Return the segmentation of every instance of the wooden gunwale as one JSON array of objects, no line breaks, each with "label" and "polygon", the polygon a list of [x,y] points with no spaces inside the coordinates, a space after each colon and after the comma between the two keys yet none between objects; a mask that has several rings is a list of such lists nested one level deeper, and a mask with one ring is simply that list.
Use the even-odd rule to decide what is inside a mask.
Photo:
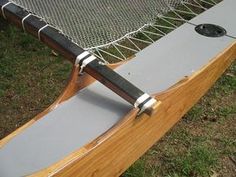
[{"label": "wooden gunwale", "polygon": [[[156,114],[150,117],[144,114],[137,118],[136,117],[138,110],[134,109],[118,123],[105,133],[90,143],[72,153],[64,159],[41,171],[31,175],[32,176],[102,176],[106,177],[115,176],[119,176],[136,160],[159,139],[191,108],[210,87],[224,71],[236,57],[236,43],[234,43],[221,53],[214,58],[206,65],[201,69],[192,75],[184,78],[178,83],[172,87],[161,93],[154,95],[154,96],[163,103],[158,106]],[[78,69],[75,65],[71,74],[70,80],[65,90],[53,104],[26,124],[2,140],[0,142],[0,148],[6,144],[10,139],[17,135],[36,121],[41,118],[56,107],[57,105],[73,96],[78,90],[85,87],[94,81],[90,76],[86,75],[81,78],[83,84],[81,85],[77,83],[78,79]],[[72,57],[68,56],[67,59]]]},{"label": "wooden gunwale", "polygon": [[[41,171],[31,175],[34,176],[84,176],[85,173],[88,176],[119,176],[123,172],[161,137],[180,119],[183,114],[187,112],[210,87],[236,57],[236,43],[234,43],[221,53],[214,58],[206,65],[201,69],[190,76],[186,76],[177,83],[165,91],[155,94],[155,97],[162,101],[162,103],[158,108],[157,113],[150,118],[144,114],[140,117],[136,119],[137,109],[133,110],[118,123],[113,127],[102,135],[90,143],[79,149],[60,161]],[[26,128],[30,126],[49,112],[54,109],[57,105],[73,96],[78,90],[85,87],[94,81],[94,79],[87,75],[79,78],[84,80],[84,82],[78,82],[78,70],[74,65],[69,82],[63,93],[60,96],[51,106],[11,134],[0,141],[0,148],[3,146],[15,136],[21,133]],[[129,155],[132,149],[138,149],[131,157]],[[137,138],[138,135],[141,135],[145,133],[146,134],[145,138]],[[149,128],[152,124],[160,125],[159,126]],[[118,67],[120,64],[110,66],[113,68]],[[200,91],[196,94],[193,94],[196,90]],[[101,160],[106,163],[100,164]],[[152,132],[157,132],[154,136]],[[130,137],[126,137],[129,133]],[[134,138],[136,142],[132,142]],[[115,165],[112,161],[116,161]],[[152,136],[147,136],[152,133]],[[113,150],[111,153],[109,149]],[[122,154],[120,158],[119,153]],[[81,85],[78,83],[84,83]]]},{"label": "wooden gunwale", "polygon": [[[79,75],[79,71],[78,66],[73,65],[72,71],[71,72],[70,77],[66,86],[64,90],[59,96],[50,106],[40,113],[38,114],[33,118],[25,124],[17,129],[13,132],[4,138],[0,140],[0,148],[1,148],[8,142],[13,138],[29,127],[38,120],[42,118],[47,114],[57,108],[58,105],[69,99],[75,95],[78,91],[86,87],[96,81],[96,80],[87,74],[85,73],[84,75],[80,76]],[[115,64],[112,64],[106,65],[112,69],[114,69],[126,62],[125,60],[124,62],[120,62]]]},{"label": "wooden gunwale", "polygon": [[118,177],[133,163],[142,155],[173,126],[178,122],[181,118],[206,92],[214,83],[217,79],[233,61],[236,57],[236,41],[224,51],[218,55],[202,68],[190,76],[188,76],[172,87],[161,93],[155,94],[155,97],[162,101],[158,108],[157,113],[151,117],[144,114],[138,118],[136,118],[137,110],[134,109],[129,113],[117,124],[105,133],[90,143],[72,153],[64,159],[43,170],[31,175],[32,177],[37,176],[76,176],[80,177],[89,176]]}]

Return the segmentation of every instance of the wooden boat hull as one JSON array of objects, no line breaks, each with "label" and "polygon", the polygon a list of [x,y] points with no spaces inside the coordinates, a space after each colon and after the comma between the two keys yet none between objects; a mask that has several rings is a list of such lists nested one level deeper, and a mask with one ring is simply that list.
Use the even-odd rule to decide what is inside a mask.
[{"label": "wooden boat hull", "polygon": [[[117,124],[101,136],[85,146],[72,153],[65,158],[47,168],[35,173],[29,176],[82,176],[80,177],[89,176],[105,176],[103,177],[119,176],[133,163],[142,155],[156,142],[172,127],[176,124],[187,111],[200,99],[215,82],[233,61],[236,57],[236,43],[234,43],[225,50],[214,58],[202,68],[191,75],[183,78],[176,84],[167,90],[154,96],[162,103],[158,106],[156,114],[151,117],[145,114],[137,117],[137,109],[133,110],[128,114]],[[74,67],[70,82],[64,92],[54,104],[27,124],[0,141],[1,148],[2,146],[3,148],[6,143],[53,109],[59,104],[74,95],[77,90],[91,83],[93,80],[87,76],[84,79],[88,81],[83,83],[86,85],[78,86],[75,82],[78,78],[78,70]]]},{"label": "wooden boat hull", "polygon": [[[41,171],[31,175],[32,176],[83,176],[105,176],[103,177],[119,176],[133,163],[142,155],[156,142],[172,127],[176,124],[187,111],[200,99],[215,82],[233,61],[236,57],[236,43],[234,43],[221,53],[214,58],[206,65],[201,69],[190,76],[184,78],[178,83],[169,89],[154,96],[161,101],[156,114],[151,117],[144,114],[139,117],[136,117],[138,110],[133,110],[116,125],[104,134],[82,148],[72,153],[64,159]],[[1,145],[3,145],[13,137],[21,132],[24,128],[23,127],[14,133],[1,141]],[[28,126],[35,121],[25,125],[25,129]]]},{"label": "wooden boat hull", "polygon": [[[236,57],[236,41],[224,51],[211,60],[211,61],[198,71],[192,75],[184,78],[167,90],[154,96],[161,101],[156,114],[151,117],[144,114],[139,117],[136,117],[138,110],[134,109],[117,124],[104,134],[82,148],[72,153],[62,160],[42,170],[31,175],[32,177],[37,176],[79,176],[77,177],[91,176],[118,177],[132,164],[166,133],[170,128],[174,126],[189,109],[202,97],[234,60]],[[79,87],[72,84],[77,75],[74,69],[70,82],[61,97],[50,107],[41,114],[37,116],[33,120],[2,140],[0,142],[1,147],[2,147],[15,136],[21,133],[23,130],[31,125],[45,114],[46,114],[56,105],[72,96]]]},{"label": "wooden boat hull", "polygon": [[[150,57],[146,54],[152,53],[150,62],[157,64],[156,58],[168,69],[173,61],[168,50],[173,49],[177,44],[171,46],[173,39],[181,40],[182,52],[174,51],[178,60],[173,66],[182,74],[174,79],[170,77],[166,80],[170,79],[169,85],[163,82],[159,84],[159,80],[164,79],[161,77],[156,80],[158,83],[154,82],[154,76],[151,76],[154,85],[161,85],[161,88],[151,87],[156,93],[158,89],[160,90],[166,90],[154,95],[161,102],[156,109],[156,113],[150,117],[149,115],[143,114],[137,117],[138,109],[134,109],[127,114],[103,134],[85,145],[81,146],[76,146],[77,150],[71,151],[69,155],[61,156],[60,160],[55,162],[44,169],[38,168],[34,168],[32,176],[99,176],[109,177],[121,175],[125,170],[168,131],[208,90],[236,57],[236,44],[233,38],[228,36],[217,39],[207,39],[196,34],[194,30],[194,25],[186,24],[183,31],[178,31],[170,37],[166,36],[167,40],[162,42],[165,47],[156,46],[146,52],[143,56]],[[67,87],[60,97],[46,110],[42,113],[38,115],[31,121],[7,137],[0,141],[0,158],[1,156],[1,150],[17,138],[23,134],[34,125],[41,121],[45,116],[54,111],[66,100],[70,98],[80,89],[89,87],[88,85],[95,80],[88,76],[79,79],[83,85],[77,85],[78,77],[78,69],[75,65],[70,80]],[[193,45],[189,47],[188,56],[195,55],[191,59],[197,65],[191,65],[190,59],[182,57],[185,46],[185,44]],[[165,57],[168,52],[168,64],[165,63],[165,59],[159,59],[164,55],[156,56],[155,47],[157,47],[159,52],[163,52]],[[148,72],[155,73],[155,69],[160,70],[162,66],[153,66],[153,64],[149,64]],[[185,66],[186,72],[182,72],[181,62],[185,60]],[[199,47],[199,51],[207,53],[205,55],[199,55],[195,47]],[[137,57],[134,64],[140,63],[140,57]],[[233,27],[228,29],[232,36]],[[209,45],[209,50],[205,50],[204,45],[205,41],[205,47]],[[142,75],[143,82],[149,83]],[[164,78],[168,77],[166,70],[164,73]],[[138,72],[131,72],[135,77]],[[57,124],[58,117],[53,117]],[[130,63],[128,70],[133,69]],[[132,80],[131,76],[127,73],[127,77]],[[75,118],[71,123],[76,119],[77,114],[74,114]],[[140,87],[144,83],[138,83]],[[96,113],[94,113],[94,119],[96,119]],[[79,137],[79,134],[72,137]],[[39,147],[38,151],[43,151]],[[178,78],[179,82],[175,83]],[[39,142],[35,141],[36,145]],[[217,53],[222,50],[220,54]],[[176,74],[175,71],[172,75]],[[198,45],[200,44],[204,47]]]},{"label": "wooden boat hull", "polygon": [[31,176],[45,176],[49,175],[62,176],[92,176],[115,177],[119,176],[142,155],[156,142],[172,127],[176,124],[187,111],[200,99],[215,82],[233,61],[236,57],[236,43],[234,43],[224,51],[213,59],[199,71],[198,71],[191,76],[184,78],[177,84],[168,90],[155,96],[162,102],[159,106],[157,113],[152,117],[150,117],[143,115],[137,118],[136,116],[137,110],[132,111],[118,124],[106,133],[81,149],[79,151],[75,152],[65,159],[42,171]]}]

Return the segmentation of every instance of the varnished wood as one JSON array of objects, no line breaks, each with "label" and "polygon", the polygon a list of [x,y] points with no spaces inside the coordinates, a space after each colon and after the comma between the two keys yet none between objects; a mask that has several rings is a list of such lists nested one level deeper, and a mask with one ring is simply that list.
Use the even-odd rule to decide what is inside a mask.
[{"label": "varnished wood", "polygon": [[156,115],[154,114],[157,114],[159,106],[160,108],[161,101],[157,101],[152,107],[146,109],[144,113],[145,113],[149,116],[151,117]]},{"label": "varnished wood", "polygon": [[[58,29],[52,26],[47,24],[44,20],[35,15],[30,13],[22,7],[12,2],[8,6],[4,6],[1,1],[0,5],[0,9],[1,8],[4,7],[3,11],[4,11],[4,18],[5,18],[20,28],[37,38],[51,48],[59,53],[74,64],[75,63],[81,65],[83,62],[84,57],[78,60],[78,56],[79,56],[86,51],[83,48],[79,46],[71,40]],[[99,60],[95,57],[93,61],[87,63],[83,70],[105,86],[107,87],[124,99],[132,105],[145,93],[127,80],[106,65],[102,65]],[[150,114],[153,109],[151,109],[146,113]],[[92,57],[92,54],[87,54],[91,57]],[[143,107],[138,107],[141,109]]]},{"label": "varnished wood", "polygon": [[[199,99],[210,87],[229,65],[236,56],[236,44],[234,44],[224,51],[199,71],[195,73],[191,76],[187,76],[180,81],[165,92],[155,95],[157,99],[161,101],[161,105],[159,102],[154,108],[155,113],[150,117],[145,114],[143,114],[137,118],[136,116],[138,111],[137,108],[133,110],[116,125],[94,141],[88,144],[67,156],[66,158],[39,172],[31,175],[34,176],[75,176],[88,177],[92,176],[105,177],[119,176],[136,160],[171,128]],[[70,81],[64,92],[60,96],[52,105],[43,112],[38,115],[32,120],[2,140],[0,142],[0,148],[4,145],[11,139],[55,108],[59,104],[73,96],[78,90],[83,88],[94,82],[94,79],[87,75],[86,74],[78,80],[78,68],[74,65]],[[46,43],[51,47],[59,51],[73,63],[76,56],[73,55],[56,44],[44,35],[42,35],[42,41]],[[11,14],[6,12],[7,18],[18,26],[21,26],[21,21]],[[37,38],[37,33],[33,33]],[[29,29],[26,24],[26,30]]]},{"label": "varnished wood", "polygon": [[[208,64],[199,71],[198,71],[191,76],[187,76],[179,82],[166,91],[155,96],[163,102],[158,106],[156,114],[151,118],[144,114],[140,117],[136,119],[137,110],[133,110],[114,127],[92,142],[72,153],[62,160],[43,170],[31,175],[34,176],[96,176],[102,177],[111,176],[119,176],[123,172],[174,125],[183,115],[188,110],[194,105],[197,101],[210,87],[229,65],[236,56],[236,44],[233,45],[216,57]],[[67,99],[74,94],[75,88],[84,88],[86,85],[79,87],[73,84],[69,84],[61,96],[55,103],[42,113],[37,116],[31,121],[4,139],[0,141],[0,148],[12,138],[17,135],[27,127],[31,125],[40,118],[51,110],[55,105]],[[72,72],[70,83],[75,80],[78,76],[76,72]]]},{"label": "varnished wood", "polygon": [[[17,135],[19,134],[38,120],[42,118],[47,114],[58,106],[58,105],[67,100],[73,96],[80,90],[86,87],[91,84],[96,80],[90,76],[91,75],[85,74],[79,77],[79,66],[73,66],[68,83],[64,90],[56,100],[47,108],[42,112],[37,115],[28,122],[10,134],[1,140],[0,141],[0,148],[2,147],[13,138]],[[106,65],[112,69],[114,69],[128,61],[124,61],[114,64],[112,64]]]},{"label": "varnished wood", "polygon": [[134,109],[115,126],[92,142],[72,153],[69,156],[55,164],[39,172],[32,175],[33,176],[54,176],[101,177],[118,177],[147,150],[171,128],[206,92],[214,83],[217,79],[233,61],[236,57],[236,43],[234,43],[224,51],[213,59],[201,69],[190,76],[187,76],[177,84],[166,91],[155,95],[157,99],[161,100],[162,104],[159,105],[157,109],[157,113],[151,117],[143,114],[137,119],[136,116],[138,110]]},{"label": "varnished wood", "polygon": [[62,102],[68,99],[76,92],[78,87],[76,83],[77,83],[78,75],[78,71],[77,67],[74,66],[72,70],[70,78],[67,85],[65,89],[59,97],[55,100],[53,104],[52,104],[46,109],[42,112],[37,115],[32,119],[21,127],[16,130],[12,133],[1,140],[0,141],[0,148],[2,147],[13,138],[17,135],[19,134],[28,127],[30,126],[38,120],[47,114],[54,109]]}]

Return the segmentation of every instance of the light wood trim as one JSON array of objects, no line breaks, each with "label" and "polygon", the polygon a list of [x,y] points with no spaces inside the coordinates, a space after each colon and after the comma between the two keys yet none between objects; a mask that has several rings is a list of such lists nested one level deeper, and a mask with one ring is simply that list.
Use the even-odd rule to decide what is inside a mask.
[{"label": "light wood trim", "polygon": [[[73,66],[70,76],[70,78],[67,85],[62,93],[51,105],[42,112],[35,116],[35,117],[25,124],[17,129],[13,132],[1,140],[0,141],[0,148],[1,148],[13,138],[29,127],[38,120],[42,118],[47,114],[56,108],[58,105],[67,100],[73,96],[80,90],[86,87],[91,84],[95,81],[95,79],[85,73],[84,75],[79,77],[79,66]],[[114,69],[127,62],[128,61],[125,61],[114,64],[110,64],[107,66],[113,69]]]},{"label": "light wood trim", "polygon": [[8,142],[13,138],[19,134],[28,127],[30,126],[38,120],[47,114],[58,106],[58,104],[59,104],[67,99],[73,94],[76,89],[76,85],[74,84],[75,82],[78,78],[78,71],[76,67],[74,66],[71,73],[70,78],[68,82],[68,84],[62,94],[55,100],[53,104],[52,104],[42,112],[37,115],[32,119],[28,122],[1,140],[0,141],[0,148],[1,148]]},{"label": "light wood trim", "polygon": [[34,174],[33,176],[41,177],[46,176],[60,176],[67,177],[71,176],[75,177],[118,177],[133,163],[142,155],[173,126],[177,123],[180,118],[202,97],[218,78],[232,62],[236,57],[236,43],[234,43],[224,51],[214,58],[204,67],[190,76],[186,77],[173,87],[166,91],[156,95],[156,98],[162,102],[159,106],[156,114],[151,118],[144,114],[140,117],[136,119],[137,110],[132,110],[126,117],[110,130],[89,144],[71,154],[71,155],[48,168]]}]

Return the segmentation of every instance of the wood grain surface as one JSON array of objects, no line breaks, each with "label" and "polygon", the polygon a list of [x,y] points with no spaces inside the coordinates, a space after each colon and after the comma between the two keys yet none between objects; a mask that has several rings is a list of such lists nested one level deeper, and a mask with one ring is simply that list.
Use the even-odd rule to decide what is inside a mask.
[{"label": "wood grain surface", "polygon": [[172,127],[178,122],[181,118],[208,90],[228,67],[236,57],[236,43],[234,43],[221,53],[214,58],[202,68],[190,76],[185,77],[169,89],[154,96],[162,102],[157,108],[156,114],[151,117],[144,114],[138,117],[136,117],[138,110],[134,109],[127,115],[116,125],[92,142],[72,153],[67,157],[49,167],[48,168],[34,174],[31,176],[54,176],[101,177],[118,177],[141,156],[155,143]]}]

